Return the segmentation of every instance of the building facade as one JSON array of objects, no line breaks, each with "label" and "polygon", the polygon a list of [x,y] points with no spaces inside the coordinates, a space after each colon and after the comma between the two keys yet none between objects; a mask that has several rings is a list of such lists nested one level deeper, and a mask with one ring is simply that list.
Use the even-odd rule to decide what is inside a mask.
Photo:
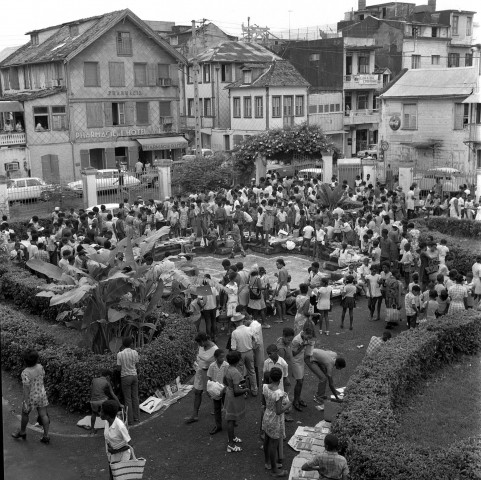
[{"label": "building facade", "polygon": [[[178,72],[185,59],[128,9],[32,32],[31,41],[8,57],[0,64],[3,92],[0,109],[8,110],[7,102],[15,102],[15,108],[24,112],[7,112],[19,124],[26,138],[26,161],[30,174],[50,180],[79,178],[80,170],[89,166],[97,168],[131,168],[139,159],[146,164],[156,157],[178,159],[183,153],[188,142],[179,133],[179,103]],[[0,149],[0,162],[6,163]]]},{"label": "building facade", "polygon": [[421,69],[409,70],[381,95],[382,111],[379,133],[381,144],[385,146],[384,156],[385,162],[395,166],[405,166],[420,169],[439,167],[453,167],[465,172],[473,173],[476,168],[476,152],[473,156],[473,143],[469,143],[471,119],[475,119],[477,104],[466,102],[476,86],[479,73],[476,67],[446,68],[439,70],[439,75],[433,75],[431,69]]}]

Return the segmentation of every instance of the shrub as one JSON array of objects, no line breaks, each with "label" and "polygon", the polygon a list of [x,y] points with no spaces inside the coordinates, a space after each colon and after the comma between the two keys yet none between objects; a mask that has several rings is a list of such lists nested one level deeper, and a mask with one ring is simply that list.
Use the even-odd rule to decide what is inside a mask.
[{"label": "shrub", "polygon": [[481,238],[481,222],[475,220],[459,219],[447,217],[434,216],[426,219],[426,226],[431,230],[436,230],[442,233],[452,235],[454,232],[458,236],[469,238]]},{"label": "shrub", "polygon": [[[29,348],[34,348],[39,352],[40,362],[44,367],[46,372],[45,385],[49,401],[62,403],[72,411],[86,411],[90,397],[90,381],[105,368],[114,369],[116,362],[115,354],[94,355],[89,350],[74,346],[59,345],[54,336],[46,332],[22,313],[10,307],[0,305],[1,343],[1,359],[3,368],[19,379],[23,366],[22,353]],[[179,376],[184,379],[192,370],[193,363],[196,357],[196,345],[194,341],[195,329],[192,323],[182,317],[171,315],[164,321],[163,329],[159,337],[148,345],[139,349],[139,392],[141,399],[153,394],[155,390]]]},{"label": "shrub", "polygon": [[[10,230],[13,230],[20,240],[24,240],[28,238],[27,232],[28,222],[30,219],[27,221],[10,221],[8,222]],[[47,228],[52,228],[52,222],[51,218],[39,218],[39,223],[42,227]]]},{"label": "shrub", "polygon": [[454,361],[459,353],[474,355],[481,347],[481,314],[477,312],[467,312],[462,315],[442,317],[420,328],[403,333],[385,345],[377,356],[365,359],[348,382],[345,399],[341,413],[333,424],[332,432],[339,436],[343,453],[347,455],[352,476],[360,480],[406,480],[410,479],[423,480],[433,479],[444,480],[458,478],[477,479],[475,468],[479,463],[479,453],[475,446],[480,444],[475,438],[452,444],[448,449],[434,451],[397,441],[399,425],[396,415],[399,407],[412,395],[419,380],[433,372],[445,363]]}]

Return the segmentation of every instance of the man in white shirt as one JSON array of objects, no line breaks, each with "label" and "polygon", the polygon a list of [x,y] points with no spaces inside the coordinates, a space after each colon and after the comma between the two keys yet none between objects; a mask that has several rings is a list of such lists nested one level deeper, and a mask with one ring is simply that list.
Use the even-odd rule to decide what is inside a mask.
[{"label": "man in white shirt", "polygon": [[283,391],[288,391],[289,384],[288,383],[288,364],[283,358],[279,356],[278,352],[278,348],[276,344],[272,344],[267,347],[267,352],[268,358],[264,362],[264,366],[263,368],[264,378],[266,373],[270,372],[271,369],[275,367],[279,368],[283,372],[283,376],[279,384],[279,388]]},{"label": "man in white shirt", "polygon": [[311,247],[311,241],[313,236],[314,230],[312,226],[310,221],[308,220],[306,225],[303,229],[302,236],[303,234],[303,238],[299,251],[302,251],[302,249],[307,242],[308,252],[308,256],[310,255]]},{"label": "man in white shirt", "polygon": [[131,348],[133,341],[132,337],[125,337],[122,341],[124,349],[117,354],[117,363],[121,368],[121,387],[124,398],[124,402],[128,411],[128,423],[131,424],[139,421],[140,413],[139,406],[138,383],[138,379],[136,367],[138,363],[139,359],[137,351]]},{"label": "man in white shirt", "polygon": [[241,354],[242,359],[241,361],[245,367],[247,377],[250,384],[250,389],[252,396],[257,396],[258,390],[256,379],[255,370],[254,356],[253,352],[254,340],[252,332],[250,328],[243,324],[245,316],[239,313],[237,313],[232,316],[232,321],[236,327],[231,336],[231,349],[237,351]]}]

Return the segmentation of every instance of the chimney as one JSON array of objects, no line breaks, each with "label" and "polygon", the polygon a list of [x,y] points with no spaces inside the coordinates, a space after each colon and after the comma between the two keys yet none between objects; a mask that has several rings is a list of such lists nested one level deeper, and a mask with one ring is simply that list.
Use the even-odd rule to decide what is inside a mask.
[{"label": "chimney", "polygon": [[428,5],[431,12],[435,12],[436,10],[436,0],[428,0]]},{"label": "chimney", "polygon": [[358,0],[358,10],[365,10],[366,8],[366,6],[367,0]]}]

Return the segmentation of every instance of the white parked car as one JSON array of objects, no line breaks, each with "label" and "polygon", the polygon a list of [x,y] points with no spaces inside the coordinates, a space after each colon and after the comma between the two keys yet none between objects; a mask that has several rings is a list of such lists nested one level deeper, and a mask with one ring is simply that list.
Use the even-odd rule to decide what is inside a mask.
[{"label": "white parked car", "polygon": [[53,186],[45,183],[41,178],[35,177],[25,177],[21,178],[9,179],[7,185],[7,193],[9,202],[15,201],[32,200],[47,200],[49,196],[49,192],[54,188]]},{"label": "white parked car", "polygon": [[[134,176],[126,172],[120,172],[116,169],[103,169],[98,171],[96,178],[97,193],[98,192],[119,189],[119,174],[123,179],[123,187],[133,187],[138,185],[142,182]],[[81,193],[83,190],[83,180],[71,182],[66,185],[73,191]]]},{"label": "white parked car", "polygon": [[372,157],[373,159],[377,159],[378,157],[378,148],[377,144],[370,144],[367,149],[363,150],[360,150],[357,154],[358,157]]}]

